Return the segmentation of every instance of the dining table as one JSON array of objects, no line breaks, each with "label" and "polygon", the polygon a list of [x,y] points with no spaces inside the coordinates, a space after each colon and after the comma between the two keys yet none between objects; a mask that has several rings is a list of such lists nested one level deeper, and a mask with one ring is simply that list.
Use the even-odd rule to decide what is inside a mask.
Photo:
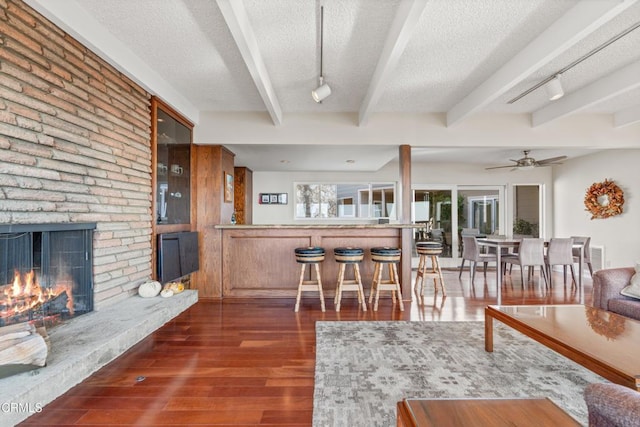
[{"label": "dining table", "polygon": [[[516,249],[520,246],[521,239],[515,238],[500,238],[487,237],[483,238],[478,238],[477,242],[479,246],[489,248],[495,248],[497,261],[496,266],[497,305],[502,304],[501,300],[502,278],[501,258],[503,249],[511,250]],[[582,276],[583,274],[584,250],[584,243],[574,242],[572,246],[574,248],[579,248],[579,253],[578,260],[579,272],[577,280],[578,281],[579,303],[584,305],[584,293]],[[545,240],[545,246],[547,246],[549,241]]]}]

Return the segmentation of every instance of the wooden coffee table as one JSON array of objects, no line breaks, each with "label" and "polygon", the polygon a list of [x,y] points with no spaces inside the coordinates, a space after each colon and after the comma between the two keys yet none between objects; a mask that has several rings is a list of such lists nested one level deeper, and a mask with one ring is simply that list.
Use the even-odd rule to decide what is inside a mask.
[{"label": "wooden coffee table", "polygon": [[547,398],[537,398],[533,399],[405,399],[397,404],[397,427],[462,426],[466,427],[475,426],[522,426],[541,427],[580,426],[578,422]]},{"label": "wooden coffee table", "polygon": [[489,352],[493,352],[493,319],[496,319],[609,380],[636,390],[640,390],[640,364],[637,356],[640,352],[640,322],[602,310],[582,305],[502,306],[486,306],[485,313],[485,349]]}]

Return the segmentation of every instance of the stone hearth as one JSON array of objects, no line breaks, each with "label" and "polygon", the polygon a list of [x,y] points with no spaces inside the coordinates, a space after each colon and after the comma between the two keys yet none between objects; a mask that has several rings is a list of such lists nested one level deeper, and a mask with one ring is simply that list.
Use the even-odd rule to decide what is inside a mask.
[{"label": "stone hearth", "polygon": [[45,367],[5,378],[0,380],[0,402],[7,408],[19,408],[21,410],[3,411],[1,425],[14,425],[32,415],[34,410],[47,404],[113,360],[157,329],[197,302],[198,298],[197,291],[187,290],[170,298],[144,298],[133,296],[114,305],[70,320],[49,330],[51,350]]}]

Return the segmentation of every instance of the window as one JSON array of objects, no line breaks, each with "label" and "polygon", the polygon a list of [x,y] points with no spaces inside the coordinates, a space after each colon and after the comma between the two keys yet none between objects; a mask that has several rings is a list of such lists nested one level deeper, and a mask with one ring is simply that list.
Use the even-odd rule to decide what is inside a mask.
[{"label": "window", "polygon": [[295,188],[295,219],[321,219],[344,218],[362,219],[383,218],[396,219],[395,200],[395,183],[387,183],[373,184],[369,183],[296,183]]},{"label": "window", "polygon": [[540,237],[541,213],[541,187],[538,185],[530,185],[518,184],[513,187],[514,200],[513,223],[513,234],[536,237]]}]

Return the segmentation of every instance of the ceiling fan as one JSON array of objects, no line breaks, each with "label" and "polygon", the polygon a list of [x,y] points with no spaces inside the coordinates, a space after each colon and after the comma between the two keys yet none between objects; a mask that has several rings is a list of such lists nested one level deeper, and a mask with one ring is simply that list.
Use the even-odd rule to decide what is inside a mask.
[{"label": "ceiling fan", "polygon": [[516,163],[515,164],[500,166],[491,167],[485,168],[486,170],[502,168],[512,168],[512,170],[523,169],[531,169],[531,168],[548,166],[556,164],[562,164],[561,161],[565,160],[568,156],[560,156],[539,160],[534,159],[533,157],[529,157],[530,150],[523,150],[524,157],[516,160],[512,159],[508,159],[511,161]]}]

